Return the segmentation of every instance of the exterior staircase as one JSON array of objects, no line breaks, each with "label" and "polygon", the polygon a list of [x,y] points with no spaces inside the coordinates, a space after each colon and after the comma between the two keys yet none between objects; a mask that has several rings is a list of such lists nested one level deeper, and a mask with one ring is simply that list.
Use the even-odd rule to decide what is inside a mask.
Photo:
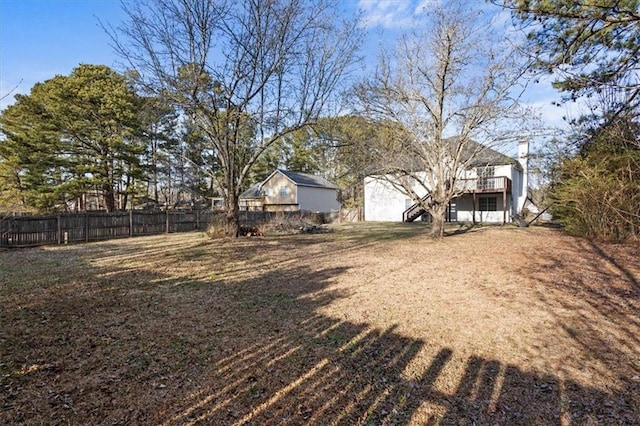
[{"label": "exterior staircase", "polygon": [[[412,222],[418,218],[426,212],[421,203],[415,203],[403,212],[403,222]],[[424,203],[430,198],[429,193],[420,200]]]}]

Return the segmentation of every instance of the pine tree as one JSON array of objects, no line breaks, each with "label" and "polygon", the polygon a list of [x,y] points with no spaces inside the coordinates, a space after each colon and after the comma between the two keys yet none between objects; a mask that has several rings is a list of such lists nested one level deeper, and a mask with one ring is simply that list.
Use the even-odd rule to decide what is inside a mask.
[{"label": "pine tree", "polygon": [[[4,182],[21,193],[27,206],[40,211],[65,210],[90,190],[101,194],[104,208],[109,212],[126,205],[126,196],[131,190],[136,180],[145,174],[139,159],[145,147],[138,114],[141,102],[124,77],[103,65],[85,65],[75,68],[70,76],[58,76],[34,86],[29,95],[17,95],[15,104],[6,109],[0,117],[0,130],[6,139],[0,143],[0,158],[4,169],[9,168],[11,173],[3,173]],[[123,203],[117,204],[117,195],[124,195]]]}]

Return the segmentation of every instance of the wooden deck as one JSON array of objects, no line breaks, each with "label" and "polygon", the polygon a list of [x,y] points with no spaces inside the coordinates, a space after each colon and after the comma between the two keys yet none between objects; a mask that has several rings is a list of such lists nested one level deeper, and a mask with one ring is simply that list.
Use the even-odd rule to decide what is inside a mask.
[{"label": "wooden deck", "polygon": [[456,182],[456,186],[465,193],[503,193],[501,192],[511,193],[512,187],[512,181],[507,177],[499,176],[497,177],[491,177],[468,179],[461,179]]},{"label": "wooden deck", "polygon": [[[503,216],[503,223],[507,222],[507,194],[510,194],[512,190],[512,181],[507,177],[501,175],[496,177],[487,177],[468,179],[460,179],[456,181],[456,188],[464,194],[473,194],[473,217],[475,218],[476,207],[477,205],[476,195],[489,193],[502,194]],[[421,203],[415,203],[403,212],[403,222],[412,222],[425,213],[425,209],[421,205]],[[431,195],[427,195],[421,199],[424,203]]]}]

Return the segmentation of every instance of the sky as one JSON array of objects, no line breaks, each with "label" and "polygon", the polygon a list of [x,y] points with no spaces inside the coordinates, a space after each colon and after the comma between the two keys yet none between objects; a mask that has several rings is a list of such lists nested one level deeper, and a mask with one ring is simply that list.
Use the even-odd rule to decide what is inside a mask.
[{"label": "sky", "polygon": [[[33,85],[58,75],[69,75],[72,69],[82,63],[107,65],[118,69],[118,59],[109,45],[109,37],[101,27],[100,22],[117,27],[125,17],[118,0],[0,0],[0,99],[0,110],[13,103],[15,93],[28,93]],[[367,30],[368,40],[365,53],[375,52],[378,45],[386,43],[401,31],[410,29],[424,9],[437,0],[343,0],[345,7],[354,11],[360,9],[364,16],[364,24]],[[562,125],[562,116],[572,112],[550,105],[560,97],[551,87],[548,80],[530,86],[523,99],[530,104],[538,107],[545,122],[551,125]],[[485,4],[484,0],[467,0]]]},{"label": "sky", "polygon": [[[100,26],[98,21],[119,23],[123,16],[118,0],[0,0],[0,96],[5,98],[0,102],[0,110],[13,102],[13,94],[18,93],[28,93],[33,85],[60,74],[67,75],[80,63],[114,65],[116,58],[109,46],[109,38]],[[5,96],[16,86],[16,90],[9,97]]]}]

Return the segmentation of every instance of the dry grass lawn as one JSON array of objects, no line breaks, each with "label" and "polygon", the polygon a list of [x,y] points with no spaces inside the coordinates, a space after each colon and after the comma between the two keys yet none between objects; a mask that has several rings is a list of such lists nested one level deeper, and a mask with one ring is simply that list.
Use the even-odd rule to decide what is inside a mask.
[{"label": "dry grass lawn", "polygon": [[428,241],[421,224],[357,224],[337,226],[328,234],[249,238],[236,241],[212,240],[199,233],[176,234],[87,244],[0,252],[0,424],[256,424],[375,424],[640,424],[640,247],[602,244],[569,237],[554,229],[481,228],[447,237],[441,242]]}]

